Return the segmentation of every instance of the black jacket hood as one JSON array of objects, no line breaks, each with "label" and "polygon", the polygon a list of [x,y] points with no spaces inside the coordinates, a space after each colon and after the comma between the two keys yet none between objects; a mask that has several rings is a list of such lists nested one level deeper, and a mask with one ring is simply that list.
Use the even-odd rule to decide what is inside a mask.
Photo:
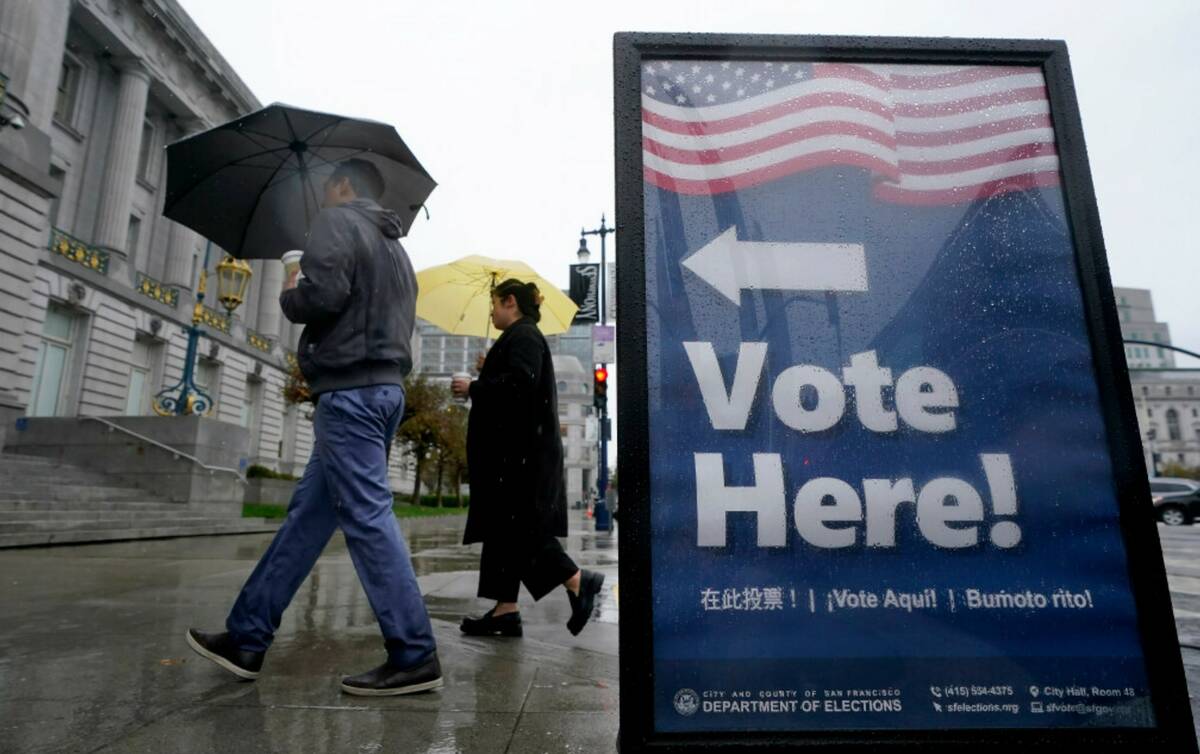
[{"label": "black jacket hood", "polygon": [[399,216],[395,211],[381,207],[375,200],[367,198],[358,198],[344,204],[343,207],[351,209],[367,218],[380,229],[381,233],[388,239],[400,239],[403,235],[403,227]]}]

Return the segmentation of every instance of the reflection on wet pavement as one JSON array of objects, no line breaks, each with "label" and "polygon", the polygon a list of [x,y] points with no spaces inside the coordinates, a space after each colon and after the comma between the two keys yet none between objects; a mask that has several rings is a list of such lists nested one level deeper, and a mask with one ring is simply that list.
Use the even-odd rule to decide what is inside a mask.
[{"label": "reflection on wet pavement", "polygon": [[75,751],[168,752],[334,751],[471,752],[612,751],[617,722],[617,535],[590,531],[587,519],[575,519],[565,547],[581,566],[604,571],[607,577],[594,620],[578,638],[565,631],[570,605],[561,589],[536,604],[523,592],[520,604],[526,633],[523,639],[485,639],[461,636],[456,628],[463,614],[483,612],[488,604],[475,598],[479,546],[461,546],[462,516],[401,521],[434,625],[447,686],[441,692],[376,701],[347,697],[337,689],[341,674],[363,671],[380,661],[383,642],[340,535],[336,535],[288,609],[258,682],[242,684],[188,650],[182,638],[189,625],[218,630],[237,592],[271,537],[259,535],[136,542],[0,552],[3,609],[0,613],[0,750],[7,752]]}]

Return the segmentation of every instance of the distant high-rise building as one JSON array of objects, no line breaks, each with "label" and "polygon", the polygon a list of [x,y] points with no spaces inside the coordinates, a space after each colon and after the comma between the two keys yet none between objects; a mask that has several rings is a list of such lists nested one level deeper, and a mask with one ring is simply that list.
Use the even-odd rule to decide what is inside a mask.
[{"label": "distant high-rise building", "polygon": [[[1126,340],[1140,340],[1171,345],[1169,324],[1156,321],[1151,293],[1148,289],[1124,288],[1114,288],[1114,295],[1116,299],[1122,338]],[[1171,351],[1159,347],[1140,344],[1125,344],[1126,360],[1130,368],[1174,368],[1175,360]]]},{"label": "distant high-rise building", "polygon": [[590,363],[583,365],[575,356],[556,354],[553,358],[557,382],[558,404],[564,451],[565,486],[568,504],[587,499],[588,491],[595,487],[597,469],[598,449],[596,440],[595,419],[592,415],[592,373]]},{"label": "distant high-rise building", "polygon": [[[487,339],[473,336],[453,335],[424,320],[418,319],[416,342],[420,345],[413,350],[417,354],[414,371],[436,379],[441,378],[448,380],[455,372],[474,372],[478,355],[486,352],[488,345]],[[496,330],[493,335],[493,340],[501,334]]]}]

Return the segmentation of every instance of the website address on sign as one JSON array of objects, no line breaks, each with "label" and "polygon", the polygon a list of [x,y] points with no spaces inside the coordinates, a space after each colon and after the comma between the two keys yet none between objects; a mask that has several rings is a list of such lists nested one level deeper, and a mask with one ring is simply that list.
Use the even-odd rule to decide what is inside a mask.
[{"label": "website address on sign", "polygon": [[978,713],[995,713],[1000,712],[1014,714],[1018,714],[1021,709],[1018,704],[970,703],[953,702],[944,706],[948,712]]}]

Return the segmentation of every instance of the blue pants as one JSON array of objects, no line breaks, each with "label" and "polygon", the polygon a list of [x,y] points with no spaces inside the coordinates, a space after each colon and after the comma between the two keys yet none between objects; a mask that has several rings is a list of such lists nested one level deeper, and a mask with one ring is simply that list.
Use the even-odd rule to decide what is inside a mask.
[{"label": "blue pants", "polygon": [[286,519],[240,593],[225,624],[241,650],[267,651],[284,611],[338,526],[342,529],[355,568],[382,630],[390,663],[402,667],[418,665],[436,650],[430,621],[420,593],[407,548],[392,509],[393,500],[387,478],[386,447],[394,435],[403,412],[405,396],[399,385],[376,385],[321,394],[314,418],[314,449],[289,505]]}]

